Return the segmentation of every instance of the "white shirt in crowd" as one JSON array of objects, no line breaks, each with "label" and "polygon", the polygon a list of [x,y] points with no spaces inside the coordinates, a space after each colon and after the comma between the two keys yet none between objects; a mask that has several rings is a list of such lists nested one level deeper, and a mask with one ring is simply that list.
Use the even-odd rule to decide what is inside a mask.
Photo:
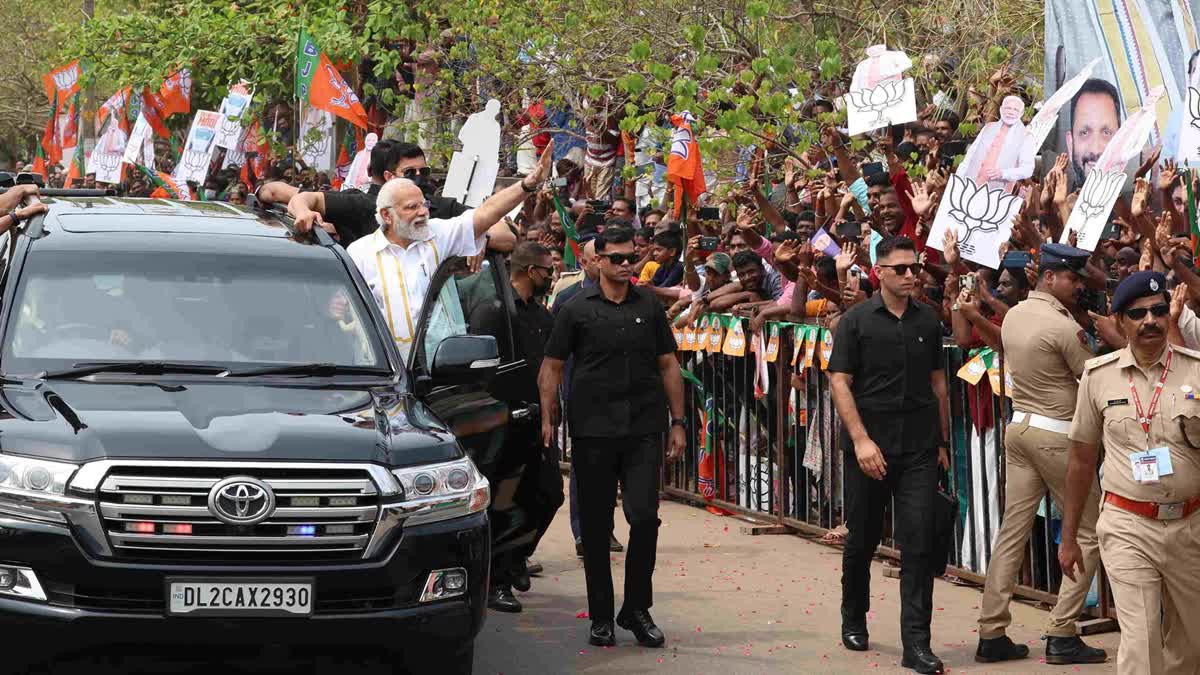
[{"label": "white shirt in crowd", "polygon": [[1185,305],[1179,319],[1179,324],[1180,332],[1185,344],[1184,347],[1191,349],[1200,349],[1200,318],[1189,306]]},{"label": "white shirt in crowd", "polygon": [[432,278],[440,263],[450,257],[475,255],[487,244],[484,235],[476,238],[474,232],[474,210],[468,210],[458,216],[448,219],[431,219],[428,226],[432,236],[426,240],[412,243],[406,248],[391,243],[380,228],[373,233],[350,244],[347,251],[369,287],[389,326],[400,353],[407,359],[418,323],[420,310]]}]

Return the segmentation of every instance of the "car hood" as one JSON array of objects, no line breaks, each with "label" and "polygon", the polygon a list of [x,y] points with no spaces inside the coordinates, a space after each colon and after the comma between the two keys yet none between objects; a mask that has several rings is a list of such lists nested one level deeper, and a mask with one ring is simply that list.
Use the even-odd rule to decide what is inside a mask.
[{"label": "car hood", "polygon": [[128,377],[128,381],[35,381],[0,385],[0,452],[78,463],[100,459],[141,459],[357,461],[401,466],[454,459],[463,453],[452,435],[418,399],[387,387],[345,386],[313,387],[257,382],[198,383],[191,380],[145,380]]}]

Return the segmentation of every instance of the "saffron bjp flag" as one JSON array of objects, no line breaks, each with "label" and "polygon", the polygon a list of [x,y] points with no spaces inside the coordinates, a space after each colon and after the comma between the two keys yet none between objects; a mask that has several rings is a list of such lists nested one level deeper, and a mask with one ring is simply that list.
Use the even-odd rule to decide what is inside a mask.
[{"label": "saffron bjp flag", "polygon": [[48,181],[48,171],[44,151],[40,141],[37,145],[35,155],[35,159],[33,163],[32,172],[41,176],[44,183]]},{"label": "saffron bjp flag", "polygon": [[174,114],[186,114],[191,112],[191,101],[192,82],[190,72],[186,67],[177,71],[166,78],[160,88],[158,95],[158,112],[164,120]]},{"label": "saffron bjp flag", "polygon": [[127,114],[131,92],[131,87],[126,87],[115,92],[99,109],[96,114],[95,128],[97,137],[104,135],[106,128],[106,122],[112,118],[127,135],[130,130],[130,125]]},{"label": "saffron bjp flag", "polygon": [[190,191],[180,189],[170,175],[166,173],[152,170],[143,165],[137,165],[138,169],[143,172],[147,179],[155,188],[149,197],[159,199],[163,198],[170,199],[176,199],[191,200]]},{"label": "saffron bjp flag", "polygon": [[55,69],[43,76],[43,85],[48,99],[56,113],[65,105],[71,97],[80,91],[80,79],[83,71],[78,59],[64,66]]},{"label": "saffron bjp flag", "polygon": [[691,126],[695,118],[687,110],[671,116],[671,122],[675,129],[672,138],[666,176],[668,181],[674,184],[674,209],[677,217],[681,217],[683,200],[686,198],[690,204],[696,204],[700,195],[707,191],[699,148]]},{"label": "saffron bjp flag", "polygon": [[310,34],[302,28],[297,41],[295,90],[297,98],[316,108],[333,114],[346,120],[354,125],[366,129],[368,122],[367,115],[360,100],[342,76],[334,67],[326,55],[322,53]]},{"label": "saffron bjp flag", "polygon": [[60,141],[61,147],[66,148],[75,148],[79,143],[80,112],[81,108],[80,94],[76,93],[73,98],[63,120]]},{"label": "saffron bjp flag", "polygon": [[78,143],[75,147],[73,155],[68,168],[64,187],[69,188],[82,181],[86,173],[84,150],[83,143]]},{"label": "saffron bjp flag", "polygon": [[61,161],[62,157],[62,147],[57,132],[58,116],[57,112],[52,111],[41,140],[40,146],[44,153],[44,158],[49,165],[54,165]]}]

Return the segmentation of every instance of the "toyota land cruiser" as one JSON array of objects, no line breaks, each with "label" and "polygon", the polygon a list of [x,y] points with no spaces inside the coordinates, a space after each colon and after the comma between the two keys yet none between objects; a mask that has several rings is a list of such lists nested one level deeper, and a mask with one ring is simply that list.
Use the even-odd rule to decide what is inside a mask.
[{"label": "toyota land cruiser", "polygon": [[[466,334],[456,282],[466,275],[462,259],[447,260],[434,276],[408,364],[403,361],[366,286],[348,257],[323,231],[297,236],[282,215],[212,203],[127,199],[92,194],[48,198],[49,212],[0,237],[0,624],[6,666],[50,660],[58,649],[127,643],[177,645],[369,643],[420,669],[470,673],[474,638],[484,622],[489,556],[489,484],[465,450],[469,438],[481,448],[510,417],[488,392],[500,361],[495,337]],[[491,294],[507,293],[495,261],[471,286]]]}]

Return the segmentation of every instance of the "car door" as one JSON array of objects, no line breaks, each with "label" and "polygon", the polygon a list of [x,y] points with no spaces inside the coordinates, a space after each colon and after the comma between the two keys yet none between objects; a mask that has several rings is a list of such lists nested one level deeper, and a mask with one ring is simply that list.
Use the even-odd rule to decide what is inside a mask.
[{"label": "car door", "polygon": [[[502,457],[509,423],[513,414],[513,401],[506,395],[507,383],[524,363],[515,363],[513,355],[511,289],[503,261],[498,255],[492,254],[482,261],[477,271],[470,271],[466,257],[451,257],[441,263],[435,273],[422,306],[409,362],[414,391],[453,432],[485,475],[489,475]],[[501,364],[489,382],[438,382],[433,372],[433,359],[442,340],[456,335],[489,335],[496,338]]]}]

